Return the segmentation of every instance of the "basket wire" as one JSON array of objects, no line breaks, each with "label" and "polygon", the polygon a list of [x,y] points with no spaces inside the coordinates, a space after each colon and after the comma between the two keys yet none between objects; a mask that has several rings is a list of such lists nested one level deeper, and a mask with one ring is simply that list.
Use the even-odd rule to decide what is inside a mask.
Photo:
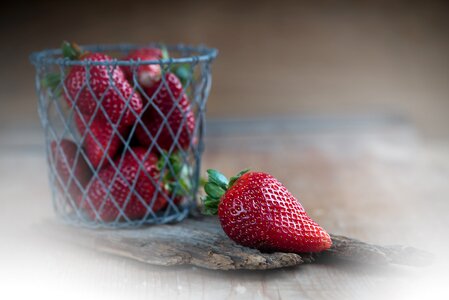
[{"label": "basket wire", "polygon": [[[36,69],[35,85],[39,101],[38,112],[45,135],[49,180],[55,213],[66,222],[82,226],[116,228],[141,226],[145,224],[158,224],[182,221],[196,204],[204,141],[206,103],[211,86],[211,64],[217,54],[217,50],[201,46],[197,47],[180,44],[166,47],[172,57],[152,60],[126,60],[114,59],[106,61],[82,60],[71,60],[62,57],[62,50],[49,50],[33,53],[30,59]],[[139,81],[138,74],[139,66],[158,65],[162,71],[159,84],[154,94],[148,94]],[[115,53],[125,57],[130,51],[141,48],[161,48],[162,44],[152,44],[141,46],[124,44],[120,45],[100,45],[84,46],[83,49],[93,53]],[[176,96],[166,79],[166,73],[181,65],[186,72],[181,93]],[[73,98],[65,81],[73,67],[84,68],[85,80]],[[133,92],[127,98],[117,84],[116,77],[125,67],[131,70],[132,78],[129,82]],[[98,88],[90,77],[100,67],[107,69],[107,86],[98,98]],[[184,112],[178,126],[173,126],[171,116],[186,109],[183,105],[183,97],[188,99],[189,109],[193,114],[194,124],[192,130],[184,130],[189,124],[189,116]],[[119,116],[112,119],[106,107],[112,95],[119,95],[122,102]],[[95,108],[87,117],[80,108],[81,93],[88,93],[95,101]],[[151,141],[146,146],[143,158],[136,153],[136,133],[140,129]],[[95,166],[86,148],[88,142],[97,144],[104,155]],[[161,121],[157,130],[150,130],[144,120],[142,115],[149,110]],[[99,132],[109,132],[109,138],[104,146],[98,138],[99,134],[93,130],[94,122],[99,119],[107,121]],[[173,103],[169,111],[164,111],[154,100],[165,90]],[[155,190],[150,199],[135,191],[143,178]],[[126,176],[126,157],[130,157],[139,163],[133,176]],[[149,172],[144,162],[154,156],[158,158],[157,175]],[[82,162],[86,164],[91,177],[87,183],[80,177],[77,167]],[[56,88],[51,88],[43,83],[50,74],[58,74],[59,82]],[[131,210],[136,204],[145,207],[145,212],[137,217],[130,217],[127,209]],[[68,141],[73,143],[76,150],[73,157],[68,157],[62,145]],[[105,192],[99,204],[97,199],[93,201],[93,184]],[[142,111],[136,111],[132,104],[135,94],[141,95]],[[112,205],[114,213],[111,219],[103,217],[105,207],[110,210]],[[170,144],[162,146],[159,142],[162,135],[169,135]],[[127,192],[125,197],[113,192],[118,184]],[[167,205],[161,209],[153,209],[162,196]],[[130,118],[136,120],[124,130],[122,124]],[[180,143],[183,135],[188,141],[187,145]],[[61,165],[68,166],[64,169],[67,174],[61,174]],[[112,177],[105,176],[106,170],[113,173]],[[170,179],[168,192],[166,177]],[[111,158],[109,151],[116,154]]]}]

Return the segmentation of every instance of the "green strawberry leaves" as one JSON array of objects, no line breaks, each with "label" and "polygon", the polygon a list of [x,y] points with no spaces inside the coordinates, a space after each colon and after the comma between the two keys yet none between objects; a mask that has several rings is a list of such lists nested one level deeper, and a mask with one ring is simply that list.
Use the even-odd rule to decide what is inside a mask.
[{"label": "green strawberry leaves", "polygon": [[186,86],[193,74],[191,67],[189,64],[176,64],[171,66],[170,71],[176,75],[180,80],[184,88]]},{"label": "green strawberry leaves", "polygon": [[[179,153],[175,153],[169,156],[166,151],[159,159],[157,165],[158,170],[161,171],[161,175],[164,188],[168,190],[171,195],[178,196],[188,196],[192,189],[191,180],[191,168],[189,165],[185,164],[180,154]],[[167,158],[172,168],[169,168],[166,162]]]},{"label": "green strawberry leaves", "polygon": [[225,192],[226,191],[217,185],[211,182],[208,182],[205,186],[204,188],[206,193],[212,198],[215,199],[220,199],[224,194]]},{"label": "green strawberry leaves", "polygon": [[212,169],[209,169],[207,170],[209,182],[212,183],[213,183],[225,190],[227,190],[228,186],[228,180],[225,175],[224,175],[216,170]]},{"label": "green strawberry leaves", "polygon": [[82,49],[75,43],[71,43],[67,41],[63,41],[62,45],[61,46],[62,53],[64,58],[71,60],[79,59],[79,58],[83,53]]},{"label": "green strawberry leaves", "polygon": [[164,45],[162,45],[161,48],[162,55],[162,59],[169,59],[170,57],[169,52],[166,46]]},{"label": "green strawberry leaves", "polygon": [[208,181],[204,185],[204,189],[206,196],[202,199],[203,203],[203,214],[208,215],[216,215],[218,211],[218,207],[221,198],[225,193],[228,188],[228,180],[226,176],[216,170],[212,169],[207,170],[208,177]]},{"label": "green strawberry leaves", "polygon": [[[193,75],[193,70],[191,65],[187,63],[179,64],[180,63],[176,63],[168,66],[167,66],[165,70],[170,72],[174,74],[178,77],[181,82],[182,86],[187,89],[187,85]],[[169,59],[170,57],[169,51],[165,45],[161,46],[162,55],[162,59]]]},{"label": "green strawberry leaves", "polygon": [[45,88],[47,88],[52,92],[54,97],[60,97],[62,93],[62,89],[60,85],[61,81],[60,74],[58,73],[50,73],[45,76],[41,81],[41,85]]},{"label": "green strawberry leaves", "polygon": [[236,175],[230,178],[229,184],[229,188],[230,187],[243,175],[248,172],[249,172],[249,169],[246,169],[240,172]]},{"label": "green strawberry leaves", "polygon": [[202,198],[203,204],[203,214],[208,215],[216,215],[218,212],[218,207],[221,199],[226,192],[241,176],[249,171],[249,169],[244,170],[239,173],[235,176],[228,180],[225,175],[216,170],[212,169],[207,170],[208,177],[208,181],[204,185],[204,189],[206,196]]},{"label": "green strawberry leaves", "polygon": [[[42,86],[49,89],[53,94],[54,97],[58,98],[62,95],[61,79],[59,73],[51,73],[47,75],[41,81]],[[74,60],[79,59],[81,55],[85,53],[80,47],[80,46],[75,43],[71,43],[67,41],[63,41],[61,46],[61,50],[63,57],[70,60]]]},{"label": "green strawberry leaves", "polygon": [[201,200],[203,200],[203,208],[202,213],[206,215],[216,215],[218,212],[218,206],[220,202],[220,200],[214,199],[208,196],[207,196]]}]

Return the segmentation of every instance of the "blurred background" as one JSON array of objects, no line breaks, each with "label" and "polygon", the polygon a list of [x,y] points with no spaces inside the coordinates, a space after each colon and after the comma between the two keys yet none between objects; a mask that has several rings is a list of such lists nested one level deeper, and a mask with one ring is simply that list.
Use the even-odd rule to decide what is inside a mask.
[{"label": "blurred background", "polygon": [[37,126],[38,120],[33,82],[34,71],[27,58],[32,51],[59,47],[63,38],[80,44],[129,42],[134,43],[146,43],[152,41],[171,43],[181,42],[195,44],[202,43],[220,49],[220,54],[213,67],[213,88],[209,99],[208,118],[237,118],[277,116],[317,115],[321,116],[357,114],[367,116],[389,114],[406,117],[425,138],[449,138],[449,10],[448,1],[308,1],[205,1],[81,1],[68,2],[56,1],[15,1],[1,9],[0,30],[2,44],[0,56],[0,125],[3,129],[20,126]]}]

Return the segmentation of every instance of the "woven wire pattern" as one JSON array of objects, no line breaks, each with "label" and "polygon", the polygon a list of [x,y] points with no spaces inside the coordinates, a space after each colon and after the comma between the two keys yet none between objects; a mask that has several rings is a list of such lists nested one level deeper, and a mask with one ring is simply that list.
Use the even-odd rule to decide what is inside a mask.
[{"label": "woven wire pattern", "polygon": [[[45,136],[49,179],[54,209],[57,215],[68,223],[90,227],[135,227],[147,224],[158,224],[182,221],[195,205],[199,183],[201,156],[204,149],[203,138],[205,123],[205,107],[211,84],[210,66],[218,51],[201,46],[196,47],[180,45],[166,46],[171,58],[144,60],[111,59],[107,61],[83,60],[70,60],[62,57],[62,50],[47,50],[31,54],[31,61],[36,69],[36,88],[39,100],[38,111]],[[114,57],[124,57],[131,51],[141,48],[161,48],[161,44],[150,44],[145,46],[127,45],[106,45],[84,46],[83,49],[93,53],[107,53]],[[152,92],[140,82],[139,71],[142,66],[158,66],[161,71],[160,80]],[[70,72],[77,67],[85,76],[76,93],[71,93],[74,87],[69,85]],[[173,75],[167,75],[177,68],[182,70],[182,88],[180,93],[173,91]],[[107,74],[100,89],[95,77],[100,67]],[[85,97],[94,98],[93,109],[86,114],[83,103]],[[58,79],[57,88],[51,88],[43,82],[50,76]],[[119,81],[125,67],[131,75],[126,84]],[[157,126],[148,124],[148,112],[157,120]],[[96,148],[102,155],[94,158],[90,148]],[[170,105],[161,104],[161,99],[169,99]],[[175,114],[179,116],[173,126]],[[131,93],[123,93],[124,87]],[[144,139],[145,145],[138,144]]]}]

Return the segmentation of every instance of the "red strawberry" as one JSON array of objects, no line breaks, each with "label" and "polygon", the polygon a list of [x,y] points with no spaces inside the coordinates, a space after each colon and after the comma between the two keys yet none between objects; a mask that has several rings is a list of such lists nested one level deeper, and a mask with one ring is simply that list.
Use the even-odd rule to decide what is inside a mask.
[{"label": "red strawberry", "polygon": [[96,218],[95,212],[97,212],[101,221],[113,221],[118,217],[122,220],[123,216],[119,217],[120,209],[123,209],[125,215],[130,219],[140,219],[146,216],[147,212],[147,206],[152,205],[150,209],[154,212],[158,211],[166,205],[166,201],[162,192],[158,185],[159,175],[157,168],[157,158],[153,153],[148,153],[144,148],[136,147],[125,153],[122,162],[120,156],[114,161],[118,169],[118,174],[116,174],[116,168],[111,165],[103,169],[99,172],[98,177],[93,179],[88,187],[87,197],[81,205],[85,210],[88,216],[92,219]]},{"label": "red strawberry", "polygon": [[189,101],[177,76],[172,73],[166,73],[165,80],[161,80],[151,88],[145,89],[146,94],[148,98],[153,100],[142,116],[143,127],[140,123],[136,130],[136,136],[140,143],[145,146],[149,146],[157,135],[156,143],[164,150],[169,150],[176,139],[177,143],[176,148],[187,149],[192,142],[195,125],[195,118]]},{"label": "red strawberry", "polygon": [[207,194],[204,204],[206,213],[218,214],[221,225],[225,233],[234,241],[241,245],[256,248],[264,251],[301,252],[319,252],[330,248],[332,242],[328,233],[310,218],[296,198],[274,177],[265,173],[243,171],[228,181],[224,175],[214,170],[208,170],[209,182],[204,186]]},{"label": "red strawberry", "polygon": [[[64,95],[69,105],[78,107],[81,113],[90,117],[94,114],[99,104],[98,112],[106,111],[104,116],[113,123],[121,127],[132,125],[136,119],[136,115],[140,115],[142,108],[142,101],[138,93],[134,91],[132,87],[126,79],[122,70],[118,67],[98,65],[85,66],[81,65],[74,65],[70,70],[65,80],[65,84],[67,92]],[[101,53],[89,53],[80,56],[82,61],[103,62],[112,61],[112,58],[105,54]]]},{"label": "red strawberry", "polygon": [[[69,105],[74,108],[75,122],[82,136],[86,134],[84,146],[88,157],[93,166],[97,169],[105,153],[110,159],[114,157],[121,145],[119,134],[125,139],[130,127],[141,113],[142,109],[142,101],[139,94],[135,91],[127,81],[123,72],[118,66],[92,65],[75,65],[70,68],[64,82],[64,95]],[[112,58],[105,54],[84,52],[75,44],[64,42],[62,46],[62,52],[65,58],[73,60],[89,61],[95,63],[112,61]],[[48,81],[53,89],[58,87],[57,81]],[[106,156],[103,166],[107,164],[108,160]],[[89,125],[91,118],[93,124]]]},{"label": "red strawberry", "polygon": [[[90,119],[86,116],[80,116],[75,113],[75,122],[79,130],[81,137],[85,136],[84,145],[85,150],[90,162],[95,169],[104,167],[109,165],[110,159],[113,159],[120,148],[122,144],[119,134],[125,139],[128,132],[128,128],[121,128],[119,133],[115,132],[111,124],[103,119],[98,117],[97,116],[89,126]],[[88,129],[87,131],[87,125],[89,125]]]},{"label": "red strawberry", "polygon": [[55,168],[57,177],[56,182],[59,189],[60,189],[63,193],[66,187],[68,192],[74,199],[81,194],[81,189],[85,187],[89,181],[92,175],[81,153],[78,153],[78,147],[74,142],[64,139],[59,142],[55,141],[51,141],[51,149],[52,161]]},{"label": "red strawberry", "polygon": [[[122,67],[123,70],[128,81],[132,83],[133,81],[133,71],[135,71],[137,80],[141,87],[146,88],[150,88],[157,82],[161,79],[161,68],[159,64],[140,64],[135,70],[131,67],[127,66]],[[124,59],[137,61],[139,60],[143,61],[148,60],[160,60],[163,56],[161,50],[156,48],[142,48],[130,52]]]}]

